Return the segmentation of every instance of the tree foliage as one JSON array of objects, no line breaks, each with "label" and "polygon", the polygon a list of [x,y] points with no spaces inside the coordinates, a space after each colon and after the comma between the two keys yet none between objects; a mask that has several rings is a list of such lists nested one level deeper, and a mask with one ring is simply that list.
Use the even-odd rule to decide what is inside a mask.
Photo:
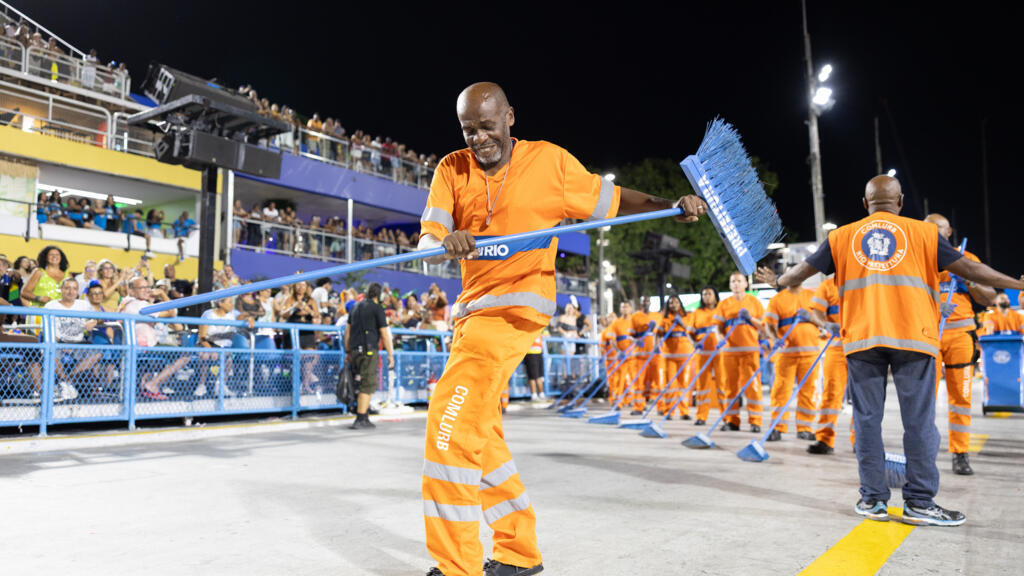
[{"label": "tree foliage", "polygon": [[[629,254],[641,251],[646,233],[651,230],[678,238],[680,247],[693,253],[693,257],[678,260],[692,269],[689,279],[667,277],[676,292],[695,292],[709,284],[720,290],[727,290],[728,276],[736,269],[723,243],[709,219],[703,218],[697,224],[684,224],[671,219],[652,220],[612,227],[604,236],[610,241],[605,249],[605,259],[615,266],[620,295],[634,300],[642,293],[657,293],[656,276],[640,276],[635,273],[636,258]],[[618,167],[613,171],[616,175],[615,184],[657,196],[674,199],[693,192],[678,163],[668,159],[646,159],[641,162]],[[769,170],[755,157],[754,164],[768,194],[772,195],[778,186],[778,175]],[[598,230],[590,231],[593,255],[598,255]],[[595,279],[600,267],[599,263],[591,268]]]}]

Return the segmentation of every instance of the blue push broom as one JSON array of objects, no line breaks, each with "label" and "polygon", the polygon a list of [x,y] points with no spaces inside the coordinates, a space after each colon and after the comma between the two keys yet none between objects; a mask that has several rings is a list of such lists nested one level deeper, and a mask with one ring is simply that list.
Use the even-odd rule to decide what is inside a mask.
[{"label": "blue push broom", "polygon": [[675,319],[666,332],[665,336],[658,340],[652,351],[648,355],[647,359],[630,381],[612,407],[607,413],[589,418],[587,423],[594,424],[618,425],[620,420],[620,413],[619,408],[624,401],[628,398],[635,384],[644,374],[645,370],[656,355],[655,351],[659,349],[671,331],[678,323],[678,318]]},{"label": "blue push broom", "polygon": [[836,336],[831,334],[826,345],[819,352],[815,360],[794,389],[786,403],[774,418],[760,439],[752,441],[738,452],[737,456],[742,460],[750,462],[761,462],[768,459],[769,455],[765,450],[763,446],[768,437],[784,416],[794,401],[797,397],[803,386],[825,353],[825,352]]},{"label": "blue push broom", "polygon": [[[563,392],[552,403],[545,407],[545,409],[552,409],[558,407],[561,403],[569,394],[573,394],[579,391],[588,389],[593,385],[602,380],[605,377],[599,376],[593,381],[588,382],[584,380],[575,383],[571,386],[567,386]],[[610,353],[616,350],[614,348],[604,353],[599,361],[604,362],[612,354]]]},{"label": "blue push broom", "polygon": [[[657,407],[659,401],[663,398],[666,393],[679,391],[681,389],[676,386],[666,386],[652,401],[640,418],[636,420],[628,420],[619,424],[619,428],[640,430],[651,424],[650,415]],[[698,354],[699,342],[694,348],[694,350],[673,376],[666,381],[675,383],[680,374],[682,374],[689,364]],[[690,392],[696,380],[694,380],[689,384],[682,388],[681,398],[685,398]],[[673,403],[670,409],[666,414],[670,415],[679,401]]]},{"label": "blue push broom", "polygon": [[[890,488],[902,488],[906,482],[906,459],[904,455],[889,452],[885,452],[885,469],[887,481]],[[945,304],[951,304],[953,295],[955,291],[958,279],[955,275],[951,274],[950,286],[945,294]],[[947,321],[947,317],[941,317],[939,328],[939,339],[940,343]],[[962,255],[966,250],[967,238],[964,238],[961,243],[958,249]]]},{"label": "blue push broom", "polygon": [[[682,445],[695,449],[706,449],[714,447],[715,443],[709,437],[716,429],[739,399],[743,396],[745,391],[756,379],[761,370],[760,362],[758,367],[739,391],[731,400],[712,425],[708,427],[708,431],[700,433],[682,441]],[[782,346],[793,330],[800,323],[794,322],[787,330],[784,336],[778,340],[768,353],[769,360],[773,353]]]},{"label": "blue push broom", "polygon": [[[641,431],[641,436],[652,438],[666,438],[667,436],[662,427],[667,418],[681,401],[686,396],[680,396],[670,407],[660,422],[656,423],[652,422],[648,423]],[[740,324],[734,324],[727,332],[724,338],[717,344],[715,349],[705,363],[694,377],[691,383],[693,385],[698,382],[704,371],[712,365],[714,358],[718,355],[733,332]]]},{"label": "blue push broom", "polygon": [[[710,123],[696,155],[688,157],[681,163],[683,170],[695,191],[709,206],[708,214],[737,266],[745,274],[753,273],[757,261],[767,254],[769,245],[782,236],[782,225],[775,207],[765,193],[737,132],[731,125],[718,118]],[[446,252],[443,246],[325,268],[237,286],[154,304],[143,308],[140,313],[148,314],[201,304],[224,298],[281,286],[442,255]],[[663,210],[597,220],[539,230],[476,240],[477,248],[495,245],[518,246],[527,241],[608,226],[685,215],[680,207]]]},{"label": "blue push broom", "polygon": [[591,399],[602,389],[604,382],[614,374],[629,359],[629,354],[636,345],[635,341],[626,349],[622,351],[622,356],[611,370],[607,372],[605,376],[596,381],[585,398],[580,402],[580,398],[587,390],[580,390],[574,398],[565,406],[559,409],[563,417],[574,418],[581,418],[586,414],[588,410],[587,406]]}]

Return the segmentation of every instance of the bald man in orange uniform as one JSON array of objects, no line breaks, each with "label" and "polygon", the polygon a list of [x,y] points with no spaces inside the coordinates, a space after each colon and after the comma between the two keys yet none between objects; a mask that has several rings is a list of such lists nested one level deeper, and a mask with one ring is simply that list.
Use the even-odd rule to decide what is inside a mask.
[{"label": "bald man in orange uniform", "polygon": [[[493,83],[472,84],[459,95],[456,111],[468,148],[446,155],[435,171],[421,223],[420,248],[444,247],[445,254],[427,259],[431,264],[460,257],[463,288],[451,310],[454,327],[449,359],[429,406],[422,483],[427,548],[437,563],[428,576],[480,576],[482,566],[486,576],[529,576],[544,570],[536,538],[534,511],[504,439],[498,398],[503,387],[555,311],[555,277],[556,237],[476,248],[476,237],[500,236],[552,227],[565,219],[602,219],[621,214],[651,211],[681,205],[686,215],[678,219],[693,223],[704,211],[704,203],[694,196],[684,197],[677,203],[619,187],[591,172],[565,150],[547,142],[514,140],[509,134],[516,117],[501,88]],[[493,531],[493,559],[485,563],[479,532],[480,510]]]},{"label": "bald man in orange uniform", "polygon": [[[748,282],[743,273],[735,272],[730,277],[730,287],[732,295],[722,300],[718,305],[715,318],[718,323],[718,331],[725,335],[731,327],[737,326],[722,349],[725,376],[726,404],[738,395],[740,391],[759,367],[760,349],[758,334],[762,327],[761,319],[765,309],[754,296],[746,293]],[[759,374],[747,387],[745,392],[748,420],[752,432],[760,432],[762,421],[762,392]],[[721,430],[740,430],[740,410],[738,402],[726,414]]]}]

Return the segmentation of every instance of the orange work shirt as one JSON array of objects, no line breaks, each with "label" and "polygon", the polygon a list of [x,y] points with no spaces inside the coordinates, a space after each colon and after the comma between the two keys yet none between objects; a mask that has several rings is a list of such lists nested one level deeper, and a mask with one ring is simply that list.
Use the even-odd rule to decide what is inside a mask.
[{"label": "orange work shirt", "polygon": [[653,351],[656,341],[656,337],[655,330],[659,324],[660,316],[656,314],[644,312],[635,312],[630,318],[634,339],[638,339],[642,338],[642,342],[637,345],[636,352],[648,352]]},{"label": "orange work shirt", "polygon": [[713,351],[717,345],[717,335],[715,331],[718,322],[715,318],[717,308],[707,309],[699,307],[689,314],[688,319],[693,330],[693,335],[700,349],[707,353]]},{"label": "orange work shirt", "polygon": [[[836,323],[840,323],[839,297],[833,276],[828,276],[816,289],[815,294],[811,299],[812,304],[810,309],[819,311],[824,314],[827,321]],[[832,340],[830,347],[842,347],[842,341],[839,336]]]},{"label": "orange work shirt", "polygon": [[[514,140],[509,164],[488,178],[468,148],[446,155],[435,170],[425,209],[421,218],[421,233],[430,234],[440,240],[456,230],[468,230],[477,240],[553,227],[566,218],[598,220],[616,216],[621,189],[600,176],[588,172],[579,161],[562,148],[547,142]],[[546,324],[556,310],[555,260],[557,252],[557,237],[483,246],[477,259],[461,260],[462,290],[451,309],[451,318],[455,320],[480,311],[500,310],[502,314]],[[491,224],[485,228],[489,202],[492,206]]]},{"label": "orange work shirt", "polygon": [[[943,333],[964,332],[977,329],[970,295],[967,287],[962,279],[957,281],[953,287],[952,276],[948,271],[943,270],[939,274],[941,298],[942,303],[946,301],[947,294],[951,287],[954,289],[951,302],[956,306],[946,322]],[[980,258],[968,251],[964,251],[964,257],[975,262],[980,262]]]},{"label": "orange work shirt", "polygon": [[633,343],[632,332],[632,326],[628,318],[623,317],[615,320],[610,327],[615,336],[616,346],[620,351],[624,351],[630,347]]},{"label": "orange work shirt", "polygon": [[1020,334],[1024,334],[1024,315],[1014,310],[1008,310],[1005,315],[997,308],[990,308],[983,316],[984,333],[987,335],[1008,333],[1012,332]]},{"label": "orange work shirt", "polygon": [[722,350],[723,354],[758,352],[760,351],[758,332],[753,326],[739,320],[738,315],[741,308],[746,308],[754,319],[760,319],[764,314],[764,308],[758,299],[749,294],[745,294],[740,298],[731,295],[721,301],[716,309],[716,318],[719,331],[725,334],[732,326],[737,325],[735,329]]},{"label": "orange work shirt", "polygon": [[[662,351],[667,354],[691,354],[694,350],[693,344],[687,334],[689,327],[687,322],[689,318],[685,315],[674,315],[666,317],[662,316],[661,321],[660,329],[665,339],[662,347]],[[675,327],[671,325],[677,320]]]},{"label": "orange work shirt", "polygon": [[770,299],[764,318],[766,323],[776,327],[777,332],[780,339],[796,323],[789,336],[779,349],[778,353],[782,354],[802,356],[815,356],[819,350],[818,334],[819,330],[814,324],[807,322],[799,322],[796,315],[799,309],[805,309],[809,314],[813,305],[812,299],[815,293],[808,289],[801,289],[797,295],[785,288]]}]

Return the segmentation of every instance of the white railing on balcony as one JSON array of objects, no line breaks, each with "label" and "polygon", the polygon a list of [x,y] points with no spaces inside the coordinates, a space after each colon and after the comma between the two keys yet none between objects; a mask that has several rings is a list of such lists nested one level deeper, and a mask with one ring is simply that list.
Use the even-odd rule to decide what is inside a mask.
[{"label": "white railing on balcony", "polygon": [[36,132],[106,148],[112,118],[111,113],[104,108],[52,94],[46,94],[35,91],[31,94],[27,93],[18,85],[0,81],[0,127],[13,126],[28,132]]}]

